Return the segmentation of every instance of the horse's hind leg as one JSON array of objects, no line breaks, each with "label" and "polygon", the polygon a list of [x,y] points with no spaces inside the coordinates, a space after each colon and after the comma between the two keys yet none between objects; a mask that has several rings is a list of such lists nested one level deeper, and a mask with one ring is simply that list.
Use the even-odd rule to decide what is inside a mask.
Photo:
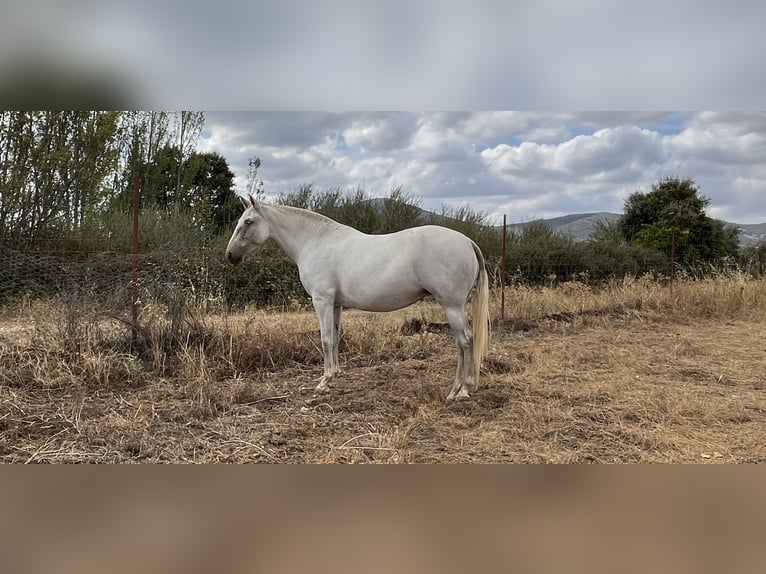
[{"label": "horse's hind leg", "polygon": [[473,370],[473,334],[463,305],[458,307],[445,307],[445,313],[458,348],[458,361],[455,382],[446,400],[461,399],[466,399],[470,397],[469,393],[473,384],[474,375]]},{"label": "horse's hind leg", "polygon": [[340,340],[341,318],[342,307],[339,305],[335,305],[333,309],[333,374],[336,375],[341,373],[341,368],[339,360],[339,344]]},{"label": "horse's hind leg", "polygon": [[465,361],[463,351],[460,345],[458,343],[457,347],[458,353],[458,364],[454,383],[447,397],[447,400],[450,401],[454,399],[456,395],[460,390],[462,383],[462,375]]}]

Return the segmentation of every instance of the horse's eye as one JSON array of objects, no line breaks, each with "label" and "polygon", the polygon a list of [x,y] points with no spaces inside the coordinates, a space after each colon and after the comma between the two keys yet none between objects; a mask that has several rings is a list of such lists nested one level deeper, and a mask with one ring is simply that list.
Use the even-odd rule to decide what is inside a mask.
[{"label": "horse's eye", "polygon": [[250,218],[246,219],[245,219],[244,223],[245,225],[249,225],[253,223],[252,219],[248,219]]}]

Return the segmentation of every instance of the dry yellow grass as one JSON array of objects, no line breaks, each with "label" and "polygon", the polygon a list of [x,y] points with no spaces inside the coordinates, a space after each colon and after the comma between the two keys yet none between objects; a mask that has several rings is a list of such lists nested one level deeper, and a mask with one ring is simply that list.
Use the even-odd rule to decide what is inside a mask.
[{"label": "dry yellow grass", "polygon": [[[345,313],[341,357],[345,370],[328,397],[314,398],[312,392],[321,371],[318,325],[312,312],[272,313],[254,310],[234,315],[175,314],[160,306],[145,308],[139,340],[133,343],[125,324],[74,306],[32,305],[5,314],[0,325],[0,460],[8,462],[386,462],[762,462],[766,453],[766,283],[739,277],[664,285],[648,277],[615,282],[599,289],[575,282],[555,288],[510,288],[506,293],[507,321],[499,321],[499,292],[492,295],[493,334],[481,384],[469,402],[445,403],[457,363],[453,341],[443,330],[441,310],[430,301],[391,314]],[[413,334],[401,334],[404,325],[426,327]]]}]

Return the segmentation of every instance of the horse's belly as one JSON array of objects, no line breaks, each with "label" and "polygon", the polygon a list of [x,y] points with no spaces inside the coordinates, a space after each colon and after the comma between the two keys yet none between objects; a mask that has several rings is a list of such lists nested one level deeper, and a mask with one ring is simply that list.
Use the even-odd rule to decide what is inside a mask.
[{"label": "horse's belly", "polygon": [[420,300],[428,294],[426,291],[420,288],[404,289],[395,287],[390,289],[372,288],[364,292],[352,293],[344,291],[336,294],[336,302],[346,308],[377,312],[384,312],[397,310],[408,306]]}]

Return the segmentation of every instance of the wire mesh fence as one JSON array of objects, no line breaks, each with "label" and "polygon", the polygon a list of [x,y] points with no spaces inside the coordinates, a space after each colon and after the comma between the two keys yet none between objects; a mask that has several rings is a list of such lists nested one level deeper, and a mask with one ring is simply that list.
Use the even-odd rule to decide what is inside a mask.
[{"label": "wire mesh fence", "polygon": [[[269,242],[256,251],[241,265],[234,267],[225,262],[224,253],[227,237],[215,237],[204,241],[182,237],[169,241],[154,241],[150,248],[138,253],[134,276],[133,257],[126,241],[115,245],[86,238],[61,242],[47,239],[29,240],[0,240],[0,307],[24,301],[53,298],[75,300],[114,315],[131,317],[134,303],[139,307],[154,302],[182,301],[192,308],[218,312],[241,309],[249,305],[274,309],[290,309],[310,303],[301,283],[296,265],[274,244]],[[513,243],[509,242],[505,266],[500,256],[486,257],[492,285],[499,286],[504,277],[506,286],[523,285],[554,285],[569,281],[601,281],[610,277],[638,276],[650,272],[668,276],[669,262],[662,254],[633,248],[561,242],[549,245],[533,241]],[[751,252],[740,261],[729,261],[729,270],[740,271],[756,277],[763,277],[766,250],[762,248]],[[688,270],[682,275],[703,276],[711,271],[701,267]]]},{"label": "wire mesh fence", "polygon": [[225,278],[213,278],[208,270],[221,266],[212,263],[213,253],[204,250],[193,257],[182,257],[171,251],[156,251],[139,254],[134,274],[132,253],[111,251],[71,250],[62,253],[51,249],[48,242],[28,243],[23,247],[0,242],[0,304],[5,306],[24,301],[50,298],[76,300],[115,314],[125,314],[130,312],[134,303],[166,298],[171,293],[175,296],[182,296],[195,306],[224,304]]}]

